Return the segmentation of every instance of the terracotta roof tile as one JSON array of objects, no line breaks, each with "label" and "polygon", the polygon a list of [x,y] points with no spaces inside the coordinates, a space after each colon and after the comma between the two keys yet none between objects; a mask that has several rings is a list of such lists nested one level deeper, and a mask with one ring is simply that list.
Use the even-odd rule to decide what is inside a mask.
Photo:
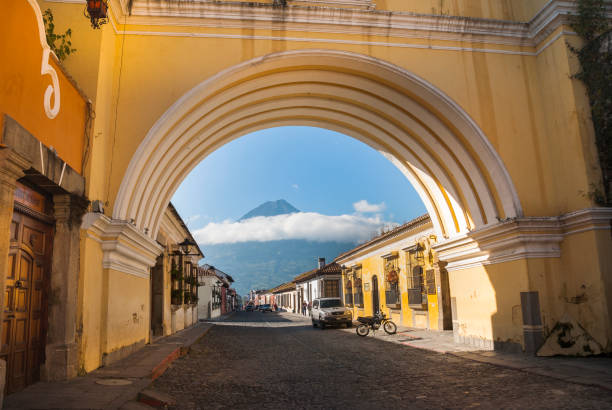
[{"label": "terracotta roof tile", "polygon": [[294,278],[293,282],[297,283],[305,281],[317,276],[321,275],[332,274],[341,274],[342,270],[341,266],[335,262],[326,265],[322,268],[317,268],[307,272],[301,274]]},{"label": "terracotta roof tile", "polygon": [[339,255],[334,259],[334,263],[340,259],[341,259],[378,242],[383,241],[406,231],[417,227],[427,223],[431,220],[428,214],[425,214],[395,228],[388,232],[382,234],[350,250]]},{"label": "terracotta roof tile", "polygon": [[295,283],[291,282],[287,282],[287,283],[282,284],[271,290],[271,293],[280,293],[290,291],[295,289],[296,287]]}]

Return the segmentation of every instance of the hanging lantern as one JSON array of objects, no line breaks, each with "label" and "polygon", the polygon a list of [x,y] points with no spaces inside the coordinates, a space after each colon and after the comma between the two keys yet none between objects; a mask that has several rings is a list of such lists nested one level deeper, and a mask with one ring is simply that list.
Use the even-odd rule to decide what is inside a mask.
[{"label": "hanging lantern", "polygon": [[424,263],[424,250],[425,250],[424,246],[421,245],[421,243],[418,243],[416,249],[416,259],[418,263]]},{"label": "hanging lantern", "polygon": [[87,0],[86,4],[85,15],[91,22],[92,28],[99,29],[101,25],[108,23],[108,0]]}]

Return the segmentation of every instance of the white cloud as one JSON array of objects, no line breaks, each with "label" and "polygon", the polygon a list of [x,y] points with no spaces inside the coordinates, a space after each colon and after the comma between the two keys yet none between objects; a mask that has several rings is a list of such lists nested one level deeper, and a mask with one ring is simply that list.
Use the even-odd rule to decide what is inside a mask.
[{"label": "white cloud", "polygon": [[198,220],[203,216],[199,214],[195,214],[195,215],[190,216],[185,219],[185,223],[188,224],[192,223]]},{"label": "white cloud", "polygon": [[371,204],[366,200],[361,200],[352,204],[356,212],[363,213],[376,213],[381,212],[387,207],[383,201],[379,204]]},{"label": "white cloud", "polygon": [[372,217],[366,217],[362,215],[349,215],[329,216],[316,213],[299,212],[291,214],[280,215],[269,217],[256,217],[237,222],[228,220],[220,223],[210,223],[201,229],[194,231],[194,236],[198,243],[205,245],[210,244],[233,243],[255,241],[263,242],[267,241],[293,239],[301,239],[315,241],[332,241],[361,242],[369,240],[381,226],[385,225],[380,216]]},{"label": "white cloud", "polygon": [[292,188],[297,189],[295,190],[299,189],[299,185],[297,184],[292,184]]}]

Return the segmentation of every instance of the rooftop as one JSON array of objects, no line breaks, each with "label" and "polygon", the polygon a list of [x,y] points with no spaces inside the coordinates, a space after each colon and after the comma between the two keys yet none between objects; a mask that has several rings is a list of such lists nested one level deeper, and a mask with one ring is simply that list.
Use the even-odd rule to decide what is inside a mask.
[{"label": "rooftop", "polygon": [[334,263],[359,251],[381,242],[392,238],[426,224],[430,222],[431,220],[428,214],[424,214],[410,221],[376,237],[350,250],[339,255],[334,259]]}]

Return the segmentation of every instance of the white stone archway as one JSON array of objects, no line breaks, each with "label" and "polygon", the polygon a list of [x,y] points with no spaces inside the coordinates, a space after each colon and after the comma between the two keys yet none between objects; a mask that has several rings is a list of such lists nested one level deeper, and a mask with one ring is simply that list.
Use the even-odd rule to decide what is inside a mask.
[{"label": "white stone archway", "polygon": [[437,233],[444,238],[458,237],[471,230],[493,224],[502,219],[522,216],[521,206],[513,184],[500,158],[475,122],[451,99],[432,85],[401,68],[368,56],[331,50],[305,50],[276,53],[248,61],[226,70],[203,82],[184,95],[164,113],[150,130],[133,157],[123,178],[112,212],[113,220],[131,221],[137,229],[152,238],[156,236],[164,210],[179,185],[192,169],[209,154],[231,140],[257,130],[286,125],[307,125],[330,129],[356,138],[378,150],[400,168],[414,186],[431,216]]}]

